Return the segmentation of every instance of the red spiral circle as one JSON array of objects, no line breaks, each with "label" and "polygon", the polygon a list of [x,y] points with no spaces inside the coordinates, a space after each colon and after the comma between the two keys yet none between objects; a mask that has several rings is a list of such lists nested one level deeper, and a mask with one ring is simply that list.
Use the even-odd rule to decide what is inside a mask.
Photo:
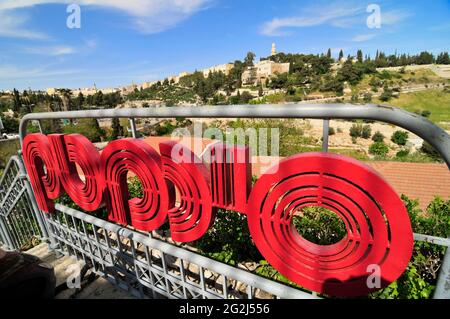
[{"label": "red spiral circle", "polygon": [[[313,291],[336,296],[352,296],[363,295],[384,287],[397,279],[406,268],[412,254],[413,236],[409,218],[403,203],[393,189],[372,169],[350,158],[326,153],[306,153],[287,158],[268,171],[258,180],[249,198],[248,217],[249,228],[256,245],[268,262],[287,278],[304,287]],[[334,212],[342,219],[346,227],[347,234],[341,241],[333,245],[323,246],[312,243],[303,238],[292,225],[292,218],[300,209],[307,206],[321,206]],[[371,265],[379,266],[380,287],[369,287],[367,281]]]}]

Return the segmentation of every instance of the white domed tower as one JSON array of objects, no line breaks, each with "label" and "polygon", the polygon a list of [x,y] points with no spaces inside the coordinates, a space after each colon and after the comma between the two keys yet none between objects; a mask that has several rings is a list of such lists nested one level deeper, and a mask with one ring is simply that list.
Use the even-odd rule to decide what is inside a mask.
[{"label": "white domed tower", "polygon": [[272,43],[271,56],[278,54],[277,53],[276,48],[276,44],[274,43]]}]

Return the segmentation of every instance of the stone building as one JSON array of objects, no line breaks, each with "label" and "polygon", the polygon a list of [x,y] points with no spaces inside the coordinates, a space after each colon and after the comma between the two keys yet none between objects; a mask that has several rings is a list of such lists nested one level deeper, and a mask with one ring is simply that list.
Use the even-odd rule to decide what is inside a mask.
[{"label": "stone building", "polygon": [[267,79],[270,79],[278,74],[289,73],[290,63],[277,63],[273,61],[269,60],[264,60],[257,63],[254,67],[250,67],[245,71],[243,73],[241,78],[243,85],[254,85],[265,84]]},{"label": "stone building", "polygon": [[209,73],[217,72],[221,72],[225,74],[226,75],[228,75],[233,68],[235,64],[229,63],[226,64],[218,65],[210,67],[211,68],[204,69],[201,71],[206,79],[207,76],[208,78]]}]

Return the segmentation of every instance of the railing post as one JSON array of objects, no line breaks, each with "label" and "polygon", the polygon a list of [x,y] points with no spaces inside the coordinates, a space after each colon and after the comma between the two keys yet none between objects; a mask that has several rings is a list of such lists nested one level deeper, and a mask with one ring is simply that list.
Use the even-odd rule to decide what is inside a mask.
[{"label": "railing post", "polygon": [[329,136],[329,124],[330,120],[328,119],[324,119],[323,122],[323,136],[322,151],[324,152],[328,152]]},{"label": "railing post", "polygon": [[450,247],[447,247],[443,262],[440,270],[436,287],[433,298],[436,299],[450,299]]},{"label": "railing post", "polygon": [[38,123],[38,127],[41,134],[43,134],[43,128],[42,130],[41,120],[37,120],[39,121],[36,123]]},{"label": "railing post", "polygon": [[133,139],[134,138],[137,138],[138,135],[137,130],[135,119],[136,118],[131,118],[129,119],[130,123],[130,126],[132,134]]}]

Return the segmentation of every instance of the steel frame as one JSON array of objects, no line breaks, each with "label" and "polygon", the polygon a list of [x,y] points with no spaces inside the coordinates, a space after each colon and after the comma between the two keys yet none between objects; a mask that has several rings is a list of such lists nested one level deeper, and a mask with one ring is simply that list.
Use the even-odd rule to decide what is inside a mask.
[{"label": "steel frame", "polygon": [[[156,297],[160,295],[170,298],[255,298],[255,289],[260,289],[281,298],[316,298],[315,294],[310,294],[254,275],[246,271],[206,258],[188,250],[169,244],[61,205],[56,204],[57,214],[45,216],[44,230],[48,225],[50,239],[55,242],[53,246],[64,253],[73,255],[91,264],[95,271],[119,286],[128,290],[138,297]],[[359,119],[374,120],[394,124],[414,133],[432,145],[440,153],[450,169],[450,136],[443,130],[421,116],[396,108],[384,105],[316,104],[308,105],[287,104],[279,105],[209,107],[184,107],[78,111],[47,113],[36,113],[25,115],[20,124],[20,135],[21,143],[26,135],[29,121],[34,120],[94,118],[129,118],[133,137],[137,137],[135,118],[172,118],[177,117],[204,118],[312,118],[324,120],[323,152],[328,150],[329,119]],[[450,298],[450,250],[447,249],[434,298]],[[415,240],[450,247],[450,239],[414,234]],[[212,289],[208,289],[204,270],[220,275],[222,279]],[[247,287],[244,291],[229,288],[230,279],[234,279]],[[197,275],[193,275],[190,266],[186,267],[187,263],[194,264],[197,268]],[[33,204],[36,214],[42,214]]]},{"label": "steel frame", "polygon": [[17,156],[12,156],[7,165],[4,173],[0,180],[0,242],[5,248],[13,250],[21,250],[33,247],[33,240],[44,240],[48,239],[48,234],[43,215],[38,209],[30,184],[28,182],[26,172],[21,159]]}]

